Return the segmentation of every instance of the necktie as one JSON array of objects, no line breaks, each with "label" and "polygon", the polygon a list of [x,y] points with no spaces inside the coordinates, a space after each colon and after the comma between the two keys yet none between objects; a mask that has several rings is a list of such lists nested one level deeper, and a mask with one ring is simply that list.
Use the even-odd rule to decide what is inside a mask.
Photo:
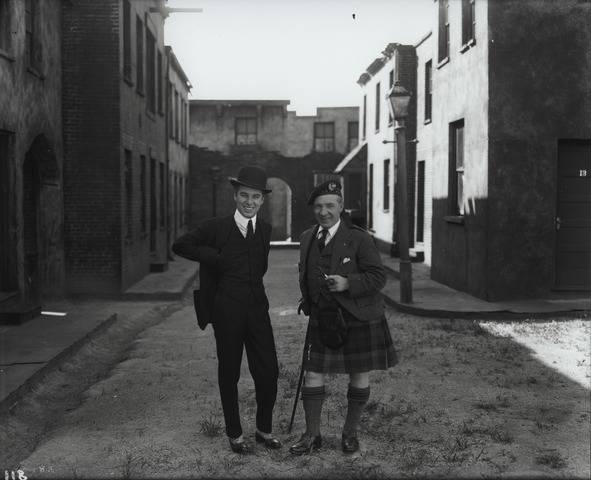
[{"label": "necktie", "polygon": [[318,245],[321,252],[325,247],[326,245],[326,238],[328,233],[328,229],[323,228],[320,233],[320,234],[318,241]]},{"label": "necktie", "polygon": [[248,223],[247,228],[247,232],[246,239],[250,241],[251,240],[252,240],[254,236],[252,220],[249,220]]}]

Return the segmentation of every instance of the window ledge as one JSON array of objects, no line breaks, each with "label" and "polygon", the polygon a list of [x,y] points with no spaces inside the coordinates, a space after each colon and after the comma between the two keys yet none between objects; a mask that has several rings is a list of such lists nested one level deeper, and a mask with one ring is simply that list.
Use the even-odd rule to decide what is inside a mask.
[{"label": "window ledge", "polygon": [[13,62],[15,61],[15,57],[8,51],[1,48],[0,49],[0,58],[3,58],[9,61]]},{"label": "window ledge", "polygon": [[444,220],[448,223],[463,225],[465,224],[465,217],[462,215],[447,215],[449,216],[444,216]]},{"label": "window ledge", "polygon": [[424,125],[427,125],[432,123],[432,120],[431,119],[427,119],[424,121]]},{"label": "window ledge", "polygon": [[137,94],[141,96],[141,97],[145,97],[145,95],[144,91],[140,89],[136,89]]},{"label": "window ledge", "polygon": [[464,45],[463,44],[460,50],[460,53],[463,53],[467,51],[472,47],[475,46],[476,43],[474,38],[470,38]]},{"label": "window ledge", "polygon": [[131,88],[132,86],[133,88],[134,84],[131,78],[127,76],[124,75],[123,78],[124,82],[128,84]]},{"label": "window ledge", "polygon": [[441,60],[437,65],[436,68],[439,69],[441,68],[448,63],[449,63],[451,57],[447,56]]}]

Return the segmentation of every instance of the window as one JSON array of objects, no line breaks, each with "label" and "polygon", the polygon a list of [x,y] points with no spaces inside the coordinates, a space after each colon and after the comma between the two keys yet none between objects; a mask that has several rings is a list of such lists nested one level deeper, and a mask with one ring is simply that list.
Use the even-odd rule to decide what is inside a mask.
[{"label": "window", "polygon": [[334,151],[334,122],[314,122],[314,151],[321,152],[330,152]]},{"label": "window", "polygon": [[189,130],[190,118],[189,111],[190,113],[189,106],[189,102],[188,99],[185,105],[186,106],[185,111],[185,146],[188,146],[188,138]]},{"label": "window", "polygon": [[34,69],[40,69],[40,60],[41,56],[40,45],[37,38],[37,19],[38,9],[37,0],[25,0],[25,30],[26,34],[25,39],[25,47],[27,62],[28,66]]},{"label": "window", "polygon": [[471,41],[475,39],[475,0],[462,0],[462,45],[466,45]]},{"label": "window", "polygon": [[143,94],[144,88],[144,38],[143,23],[139,16],[136,19],[136,66],[137,70],[136,75],[136,88],[138,92]]},{"label": "window", "polygon": [[431,121],[432,109],[432,61],[430,60],[425,63],[425,84],[424,95],[425,99],[424,112],[425,122]]},{"label": "window", "polygon": [[363,100],[363,107],[362,128],[362,137],[365,141],[366,135],[366,127],[367,107],[367,95],[364,95]]},{"label": "window", "polygon": [[424,218],[425,204],[424,206],[425,198],[425,161],[419,161],[417,164],[417,202],[416,225],[416,242],[424,242]]},{"label": "window", "polygon": [[174,90],[174,114],[175,112],[174,119],[174,137],[176,142],[178,143],[179,141],[180,126],[179,123],[180,112],[179,103],[179,95],[175,88]]},{"label": "window", "polygon": [[237,117],[235,120],[235,145],[255,145],[257,142],[257,117]]},{"label": "window", "polygon": [[132,70],[131,61],[131,25],[130,0],[124,0],[123,3],[123,75],[126,80],[131,81]]},{"label": "window", "polygon": [[124,152],[124,181],[126,205],[125,214],[125,224],[126,228],[125,237],[132,237],[132,227],[133,217],[132,213],[133,201],[133,184],[132,161],[132,151],[125,149]]},{"label": "window", "polygon": [[450,47],[450,36],[449,13],[449,0],[439,0],[439,40],[438,49],[439,53],[438,60],[441,62],[449,57]]},{"label": "window", "polygon": [[375,112],[375,131],[378,132],[380,128],[380,94],[381,96],[380,89],[380,84],[379,81],[376,85],[376,91]]},{"label": "window", "polygon": [[185,107],[185,103],[184,99],[181,99],[181,107],[180,111],[181,121],[181,142],[182,146],[186,146],[186,124]]},{"label": "window", "polygon": [[449,209],[451,215],[464,215],[464,194],[463,190],[464,170],[464,119],[450,124],[449,145]]},{"label": "window", "polygon": [[354,149],[358,145],[359,141],[359,121],[349,121],[348,124],[348,141],[347,150],[350,151]]},{"label": "window", "polygon": [[386,159],[383,163],[383,210],[389,210],[390,206],[390,159]]},{"label": "window", "polygon": [[0,51],[8,52],[10,49],[11,32],[12,28],[11,23],[11,15],[9,3],[9,0],[0,0]]},{"label": "window", "polygon": [[369,168],[369,173],[368,204],[368,228],[371,229],[373,228],[373,195],[374,187],[373,189],[374,181],[374,165],[370,163]]},{"label": "window", "polygon": [[[391,70],[389,73],[389,86],[390,90],[393,86],[394,84],[394,70]],[[388,119],[388,125],[392,125],[393,123],[393,118],[391,112],[389,112]]]},{"label": "window", "polygon": [[174,102],[173,87],[171,82],[168,82],[168,102],[169,106],[168,117],[168,123],[169,135],[170,139],[174,139]]},{"label": "window", "polygon": [[158,213],[157,208],[157,180],[156,161],[153,157],[150,160],[150,190],[149,194],[150,198],[150,251],[153,252],[156,250],[156,244],[157,218]]},{"label": "window", "polygon": [[163,107],[164,109],[163,96],[163,67],[162,63],[163,59],[162,53],[158,49],[157,56],[157,101],[158,113],[162,115],[164,114]]},{"label": "window", "polygon": [[140,201],[140,223],[142,232],[146,232],[147,226],[147,214],[146,216],[147,208],[147,163],[145,155],[140,155],[140,166],[141,170],[140,177],[140,192],[141,196]]},{"label": "window", "polygon": [[164,228],[165,224],[165,166],[163,163],[159,163],[159,211],[160,215],[159,223],[161,228]]},{"label": "window", "polygon": [[147,88],[147,107],[149,112],[154,113],[156,112],[156,80],[155,75],[156,71],[155,60],[155,39],[150,30],[146,27],[146,66]]}]

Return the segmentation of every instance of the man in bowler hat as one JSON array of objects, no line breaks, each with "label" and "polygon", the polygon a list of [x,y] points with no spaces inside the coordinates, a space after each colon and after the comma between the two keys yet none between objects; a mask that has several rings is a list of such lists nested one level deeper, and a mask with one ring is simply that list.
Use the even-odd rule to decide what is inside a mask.
[{"label": "man in bowler hat", "polygon": [[266,188],[267,178],[265,171],[257,166],[246,166],[240,169],[238,177],[229,179],[234,188],[235,211],[232,215],[209,219],[200,224],[196,229],[178,238],[172,248],[175,253],[188,259],[200,262],[200,295],[196,303],[199,324],[204,328],[207,323],[212,323],[215,336],[218,362],[218,381],[226,431],[232,451],[242,454],[251,453],[251,446],[244,438],[240,420],[237,385],[240,377],[241,361],[244,347],[247,354],[249,369],[254,380],[257,406],[255,440],[269,448],[276,449],[281,447],[281,442],[272,435],[272,415],[277,393],[278,366],[273,332],[268,312],[269,304],[263,284],[263,277],[267,270],[270,245],[271,226],[256,215],[270,190]]},{"label": "man in bowler hat", "polygon": [[[357,433],[361,413],[370,395],[369,370],[386,370],[398,363],[389,329],[385,319],[383,301],[379,292],[385,285],[386,277],[379,253],[371,236],[364,230],[341,219],[343,204],[340,184],[334,181],[327,181],[317,186],[311,193],[307,204],[313,205],[317,225],[305,231],[300,238],[299,282],[302,295],[300,307],[309,318],[308,330],[304,352],[303,367],[306,372],[302,395],[305,416],[306,430],[299,440],[289,449],[292,454],[301,455],[321,446],[320,422],[322,406],[325,396],[325,373],[345,373],[349,375],[349,384],[347,393],[348,407],[341,438],[342,452],[353,453],[359,449]],[[321,319],[340,310],[341,323],[347,326],[348,332],[341,346],[328,341],[323,337]]]}]

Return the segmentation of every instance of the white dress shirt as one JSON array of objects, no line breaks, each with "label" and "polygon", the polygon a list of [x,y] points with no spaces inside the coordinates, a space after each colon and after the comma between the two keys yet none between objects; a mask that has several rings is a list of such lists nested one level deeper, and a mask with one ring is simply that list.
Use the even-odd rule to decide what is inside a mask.
[{"label": "white dress shirt", "polygon": [[256,215],[251,218],[247,218],[242,215],[237,209],[234,215],[234,219],[236,224],[245,239],[247,235],[247,229],[249,220],[252,220],[253,232],[254,235],[256,228]]},{"label": "white dress shirt", "polygon": [[[328,231],[325,241],[325,246],[327,245],[334,236],[339,227],[341,220],[339,219],[336,224],[329,228]],[[317,235],[317,239],[320,239],[321,233],[324,228],[325,227],[320,227],[318,230]]]}]

